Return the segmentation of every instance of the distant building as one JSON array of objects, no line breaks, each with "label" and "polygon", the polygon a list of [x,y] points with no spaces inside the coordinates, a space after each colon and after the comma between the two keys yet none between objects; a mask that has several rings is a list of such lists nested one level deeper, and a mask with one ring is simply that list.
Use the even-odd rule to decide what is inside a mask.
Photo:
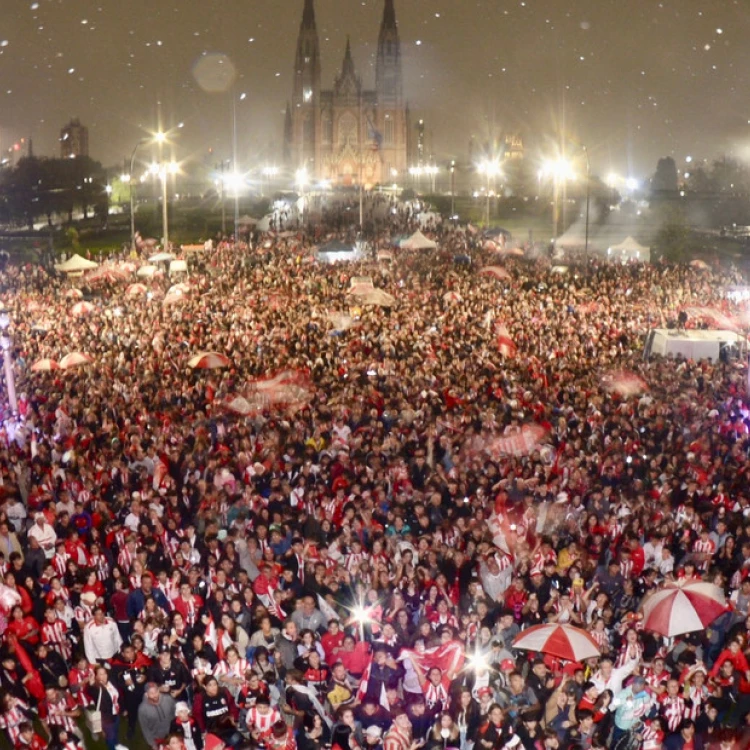
[{"label": "distant building", "polygon": [[292,171],[305,169],[310,180],[326,180],[335,185],[356,185],[361,181],[365,185],[392,182],[396,176],[406,171],[409,133],[409,110],[404,98],[400,43],[393,0],[385,0],[377,48],[375,90],[365,90],[356,71],[348,39],[341,70],[332,89],[322,90],[320,52],[313,0],[305,0],[296,52],[292,101],[287,106],[285,125],[284,151],[287,167]]},{"label": "distant building", "polygon": [[83,126],[78,118],[74,118],[60,130],[60,152],[62,158],[77,158],[89,156],[88,132],[88,127]]},{"label": "distant building", "polygon": [[516,133],[517,134],[505,135],[504,160],[515,160],[524,158],[524,148],[521,135]]}]

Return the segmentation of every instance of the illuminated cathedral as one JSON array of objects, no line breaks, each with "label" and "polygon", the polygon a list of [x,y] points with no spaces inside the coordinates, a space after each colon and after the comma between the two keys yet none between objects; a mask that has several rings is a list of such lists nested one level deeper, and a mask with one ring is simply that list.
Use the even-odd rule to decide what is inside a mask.
[{"label": "illuminated cathedral", "polygon": [[305,168],[311,180],[342,186],[359,185],[370,186],[394,182],[407,171],[409,111],[404,99],[401,50],[393,0],[385,0],[377,51],[375,85],[374,90],[364,90],[361,78],[357,74],[348,39],[341,69],[331,89],[321,89],[320,48],[313,0],[305,0],[296,51],[292,100],[287,106],[284,149],[287,168],[292,172]]}]

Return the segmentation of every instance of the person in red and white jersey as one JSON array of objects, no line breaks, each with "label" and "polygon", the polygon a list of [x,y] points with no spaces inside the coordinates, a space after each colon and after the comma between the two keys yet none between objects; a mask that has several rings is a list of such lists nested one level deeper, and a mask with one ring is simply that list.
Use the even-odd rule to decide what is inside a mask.
[{"label": "person in red and white jersey", "polygon": [[54,608],[49,607],[45,611],[45,619],[41,626],[40,631],[41,642],[53,649],[68,663],[72,653],[72,647],[67,635],[68,631],[67,625],[62,619],[58,617],[57,612]]},{"label": "person in red and white jersey", "polygon": [[669,732],[676,732],[684,718],[687,718],[687,705],[685,699],[680,693],[680,689],[679,682],[674,679],[670,679],[667,684],[666,692],[659,697],[659,713],[666,723]]},{"label": "person in red and white jersey", "polygon": [[24,701],[9,693],[3,697],[0,712],[0,729],[5,729],[7,733],[9,740],[15,745],[19,738],[21,725],[27,722],[33,715],[29,705]]},{"label": "person in red and white jersey", "polygon": [[70,733],[82,738],[82,732],[77,725],[77,720],[82,714],[81,706],[76,701],[71,694],[56,687],[46,687],[45,698],[40,707],[40,713],[45,719],[49,727],[58,726],[65,728]]},{"label": "person in red and white jersey", "polygon": [[45,750],[49,745],[47,741],[41,736],[35,732],[32,723],[27,721],[21,724],[19,728],[19,735],[14,745],[14,750]]},{"label": "person in red and white jersey", "polygon": [[702,527],[700,534],[700,538],[693,544],[693,556],[696,561],[698,570],[704,572],[707,570],[716,551],[716,544],[710,537],[708,527]]},{"label": "person in red and white jersey", "polygon": [[252,737],[255,742],[261,742],[271,735],[273,725],[282,718],[280,713],[277,708],[271,706],[269,698],[260,695],[256,700],[255,705],[248,710],[246,720],[247,727]]},{"label": "person in red and white jersey", "polygon": [[646,670],[644,675],[648,687],[658,696],[663,695],[666,691],[666,685],[672,676],[665,666],[665,661],[663,657],[657,655],[654,659],[650,668]]}]

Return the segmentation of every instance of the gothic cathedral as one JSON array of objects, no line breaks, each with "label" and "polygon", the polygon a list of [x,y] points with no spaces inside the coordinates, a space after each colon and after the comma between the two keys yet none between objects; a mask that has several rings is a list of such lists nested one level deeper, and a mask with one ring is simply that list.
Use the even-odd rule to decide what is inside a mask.
[{"label": "gothic cathedral", "polygon": [[362,184],[367,187],[401,181],[407,169],[409,114],[403,93],[401,50],[393,0],[386,0],[378,41],[375,90],[364,90],[361,79],[357,76],[348,39],[341,70],[332,89],[322,91],[319,42],[313,0],[305,0],[303,14],[296,51],[292,100],[287,106],[285,128],[285,159],[289,170],[306,169],[312,181],[324,180],[335,186],[350,186]]}]

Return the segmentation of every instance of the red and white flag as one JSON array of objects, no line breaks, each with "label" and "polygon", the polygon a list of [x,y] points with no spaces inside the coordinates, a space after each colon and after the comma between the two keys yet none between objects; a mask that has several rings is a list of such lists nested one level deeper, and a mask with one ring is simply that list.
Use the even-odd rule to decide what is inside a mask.
[{"label": "red and white flag", "polygon": [[506,358],[510,358],[515,356],[517,352],[517,348],[505,324],[499,322],[495,324],[495,331],[497,338],[498,351]]},{"label": "red and white flag", "polygon": [[533,452],[545,437],[547,431],[541,425],[533,424],[527,424],[515,433],[496,438],[489,443],[486,448],[489,455],[497,459],[504,455],[521,456],[527,455]]},{"label": "red and white flag", "polygon": [[431,669],[438,668],[448,679],[452,680],[464,666],[465,660],[465,651],[463,646],[459,641],[453,640],[439,646],[428,649],[422,652],[406,649],[402,650],[399,660],[408,659],[425,674]]},{"label": "red and white flag", "polygon": [[[372,660],[371,658],[363,674],[357,694],[357,699],[358,703],[362,703],[367,696],[372,665]],[[386,711],[390,711],[390,707],[387,696],[385,684],[381,684],[381,688],[379,698],[379,703]]]},{"label": "red and white flag", "polygon": [[627,370],[616,370],[608,373],[603,376],[601,380],[603,388],[611,393],[618,393],[623,396],[633,396],[648,390],[648,385],[645,380],[635,373]]}]

